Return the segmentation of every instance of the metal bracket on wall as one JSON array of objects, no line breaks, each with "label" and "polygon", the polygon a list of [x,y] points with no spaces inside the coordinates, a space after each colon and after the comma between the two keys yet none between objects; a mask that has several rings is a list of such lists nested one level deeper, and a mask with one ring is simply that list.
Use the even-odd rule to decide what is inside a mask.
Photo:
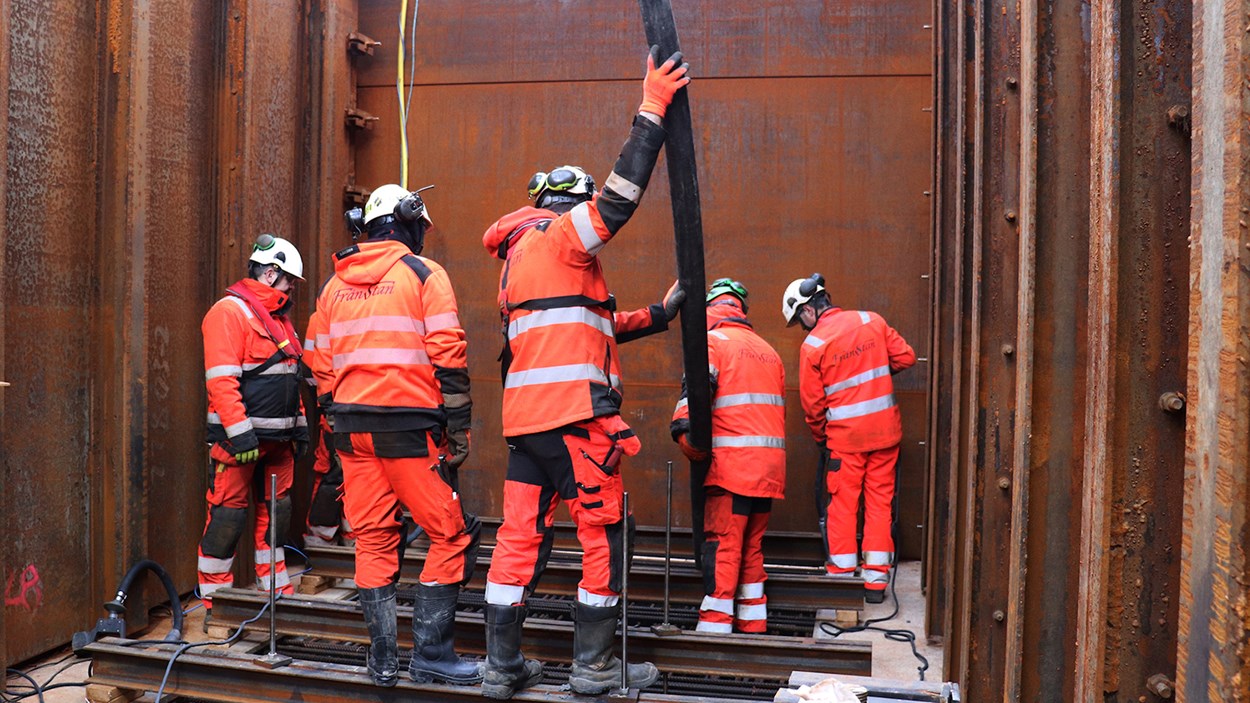
[{"label": "metal bracket on wall", "polygon": [[347,38],[347,46],[349,53],[372,56],[374,53],[374,49],[381,46],[381,42],[375,40],[368,36],[358,32],[350,32]]},{"label": "metal bracket on wall", "polygon": [[345,115],[345,124],[347,128],[355,130],[372,130],[374,122],[379,121],[378,117],[357,108],[347,108]]},{"label": "metal bracket on wall", "polygon": [[363,206],[372,190],[355,184],[348,184],[344,186],[343,197],[344,203],[358,207]]}]

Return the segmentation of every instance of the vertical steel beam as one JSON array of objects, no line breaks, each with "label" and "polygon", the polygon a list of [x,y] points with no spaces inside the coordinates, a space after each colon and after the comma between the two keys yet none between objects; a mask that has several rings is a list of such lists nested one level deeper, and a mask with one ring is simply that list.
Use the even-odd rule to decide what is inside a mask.
[{"label": "vertical steel beam", "polygon": [[[102,602],[131,565],[146,553],[148,508],[145,464],[147,347],[145,294],[149,180],[150,110],[149,71],[151,6],[146,0],[111,5],[99,16],[99,36],[105,39],[99,91],[99,241],[95,260],[98,279],[92,337],[104,353],[95,368],[96,392],[91,423],[92,435],[101,439],[93,459],[93,480],[97,488],[97,526],[92,539],[94,590]],[[147,611],[137,601],[131,618],[142,625]]]},{"label": "vertical steel beam", "polygon": [[1178,701],[1250,701],[1250,655],[1245,634],[1250,623],[1250,521],[1246,520],[1250,501],[1250,381],[1250,229],[1250,85],[1246,84],[1250,71],[1250,4],[1244,0],[1200,0],[1194,3],[1192,209],[1187,437],[1177,665]]},{"label": "vertical steel beam", "polygon": [[957,491],[955,487],[954,448],[958,446],[957,400],[960,396],[960,386],[962,297],[958,294],[961,286],[963,226],[962,214],[966,152],[963,81],[964,69],[963,13],[956,2],[934,2],[935,29],[934,132],[935,151],[932,236],[935,255],[932,273],[931,375],[929,381],[930,423],[926,440],[929,448],[925,567],[926,599],[926,633],[931,642],[948,636],[953,609],[952,592],[956,543]]},{"label": "vertical steel beam", "polygon": [[[10,45],[9,36],[10,12],[9,0],[0,0],[0,164],[6,167],[0,170],[0,194],[8,193],[8,188],[9,80],[10,65],[9,60]],[[7,280],[6,255],[7,251],[8,211],[7,206],[0,222],[0,257],[0,329],[9,329],[6,316]],[[15,527],[11,522],[11,517],[6,496],[7,482],[0,479],[0,510],[5,514],[0,520],[0,527],[6,535],[12,535]],[[0,447],[6,446],[5,430],[6,426],[5,414],[7,389],[0,387]],[[4,618],[0,618],[0,666],[7,668],[8,660]],[[8,539],[0,541],[0,567],[9,566]],[[6,380],[5,343],[0,339],[0,381]],[[0,460],[0,476],[4,476],[5,468]]]}]

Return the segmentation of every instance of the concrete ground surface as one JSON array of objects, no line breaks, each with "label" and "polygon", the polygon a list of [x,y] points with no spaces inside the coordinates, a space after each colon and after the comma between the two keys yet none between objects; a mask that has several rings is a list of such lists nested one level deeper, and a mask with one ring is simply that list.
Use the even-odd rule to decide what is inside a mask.
[{"label": "concrete ground surface", "polygon": [[[925,678],[930,681],[941,681],[942,653],[940,647],[926,645],[924,635],[924,597],[920,590],[921,567],[919,562],[903,562],[898,569],[895,585],[899,601],[899,614],[889,621],[878,624],[882,627],[915,632],[918,651],[930,661]],[[917,668],[919,664],[907,643],[889,640],[883,632],[868,631],[843,634],[839,638],[871,641],[873,645],[873,677],[915,682],[918,677]],[[67,647],[33,661],[22,664],[20,668],[41,685],[84,683],[89,674],[89,661],[76,659]],[[193,643],[208,640],[202,629],[204,610],[197,599],[189,598],[182,607],[191,609],[184,617],[184,639]],[[5,701],[12,702],[18,699],[23,703],[39,703],[28,680],[10,674],[6,678]],[[79,703],[85,700],[85,689],[81,686],[66,686],[45,691],[42,698],[45,703]],[[149,631],[133,636],[144,639],[160,639],[168,633],[171,623],[167,608],[159,607],[152,611],[153,624]],[[888,616],[894,608],[888,592],[886,602],[881,604],[867,604],[864,617],[869,619]],[[150,693],[138,701],[151,701],[156,697]],[[819,671],[819,663],[813,662],[812,670]],[[827,633],[818,633],[816,637],[828,637]]]},{"label": "concrete ground surface", "polygon": [[[943,653],[941,647],[927,644],[925,636],[925,599],[920,587],[922,570],[920,561],[908,561],[900,563],[896,572],[894,586],[899,608],[898,614],[890,620],[876,623],[875,627],[910,631],[915,634],[917,652],[928,660],[928,668],[925,673],[925,681],[942,681]],[[920,663],[915,657],[908,642],[889,640],[884,632],[873,630],[843,634],[837,639],[871,641],[873,646],[872,665],[873,677],[917,682]],[[863,618],[867,620],[888,617],[895,608],[888,590],[885,602],[880,604],[866,604]],[[828,633],[817,633],[817,637],[828,637]]]}]

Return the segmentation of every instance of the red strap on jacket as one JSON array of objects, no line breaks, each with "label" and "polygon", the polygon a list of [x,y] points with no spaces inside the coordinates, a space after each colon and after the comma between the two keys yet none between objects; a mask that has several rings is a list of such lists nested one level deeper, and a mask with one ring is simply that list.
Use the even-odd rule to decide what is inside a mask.
[{"label": "red strap on jacket", "polygon": [[249,290],[243,285],[237,283],[226,288],[227,292],[241,299],[246,303],[261,322],[268,336],[276,345],[278,350],[288,357],[297,359],[301,358],[303,351],[296,333],[290,320],[284,315],[280,321],[274,318],[260,300]]}]

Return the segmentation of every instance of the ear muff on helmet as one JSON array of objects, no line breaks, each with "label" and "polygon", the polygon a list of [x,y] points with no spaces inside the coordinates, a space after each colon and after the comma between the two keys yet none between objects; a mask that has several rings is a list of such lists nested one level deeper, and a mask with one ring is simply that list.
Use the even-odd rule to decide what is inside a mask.
[{"label": "ear muff on helmet", "polygon": [[819,273],[814,273],[806,279],[800,284],[799,289],[800,294],[809,298],[822,290],[825,284],[825,279],[823,275]]},{"label": "ear muff on helmet", "polygon": [[596,186],[593,177],[580,167],[566,165],[555,169],[550,172],[536,172],[530,179],[527,185],[527,193],[541,208],[546,197],[566,196],[560,199],[571,202],[586,200],[593,196]]},{"label": "ear muff on helmet", "polygon": [[346,226],[354,241],[365,232],[365,227],[363,211],[359,206],[345,211],[344,218]]}]

